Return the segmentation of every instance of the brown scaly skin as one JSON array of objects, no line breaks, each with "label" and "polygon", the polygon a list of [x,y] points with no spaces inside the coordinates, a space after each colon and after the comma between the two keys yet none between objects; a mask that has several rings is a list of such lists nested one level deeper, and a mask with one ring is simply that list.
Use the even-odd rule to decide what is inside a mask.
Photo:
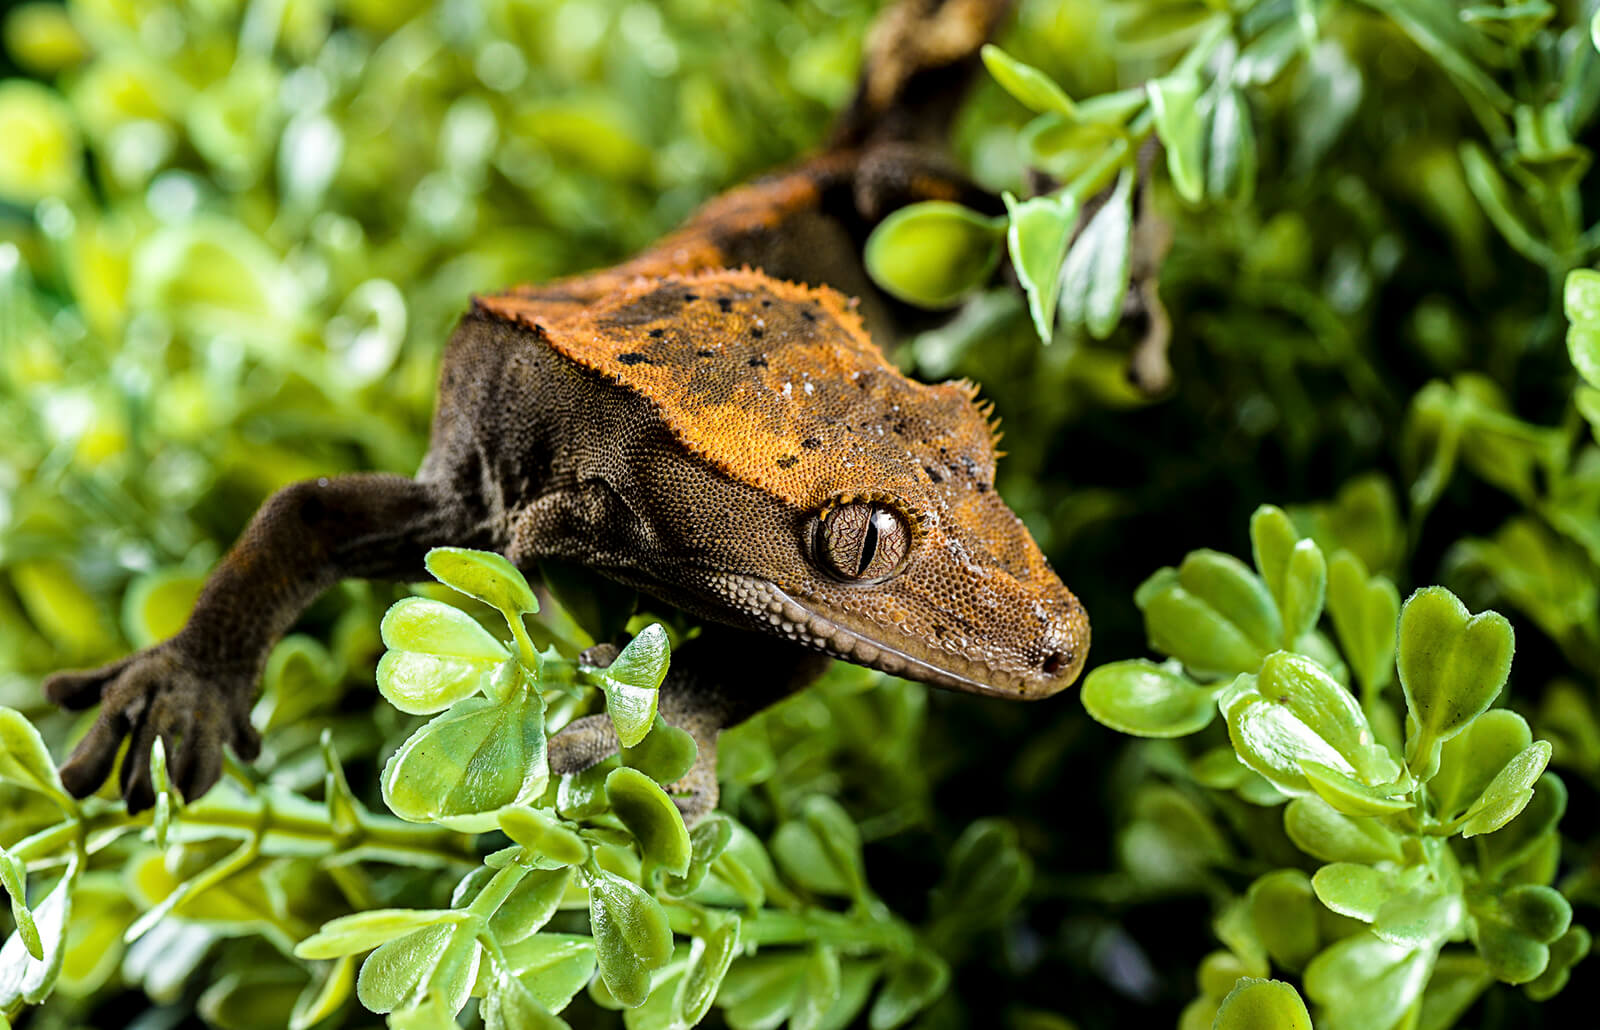
[{"label": "brown scaly skin", "polygon": [[[663,715],[698,738],[702,757],[675,792],[691,819],[715,806],[714,744],[717,732],[817,677],[827,654],[936,685],[1019,698],[1047,697],[1080,672],[1088,645],[1087,617],[994,489],[994,431],[970,384],[920,385],[899,374],[867,335],[894,333],[908,312],[872,289],[858,259],[866,234],[888,212],[919,199],[953,199],[989,209],[994,204],[914,141],[949,110],[976,52],[1006,10],[1003,0],[905,0],[873,38],[859,96],[840,121],[833,148],[785,173],[727,192],[638,259],[585,276],[474,299],[444,358],[430,450],[415,479],[363,474],[301,482],[273,495],[208,582],[187,624],[174,638],[94,672],[55,674],[44,691],[68,709],[102,705],[97,721],[61,770],[67,789],[83,797],[106,779],[124,737],[132,740],[120,784],[132,811],[152,804],[148,754],[161,737],[177,788],[192,800],[218,780],[224,744],[248,760],[259,747],[247,715],[269,649],[319,593],[342,578],[420,579],[428,549],[448,544],[496,549],[530,572],[541,558],[578,563],[717,624],[677,650],[662,694]],[[616,750],[608,719],[580,719],[550,741],[554,773],[581,770]]]}]

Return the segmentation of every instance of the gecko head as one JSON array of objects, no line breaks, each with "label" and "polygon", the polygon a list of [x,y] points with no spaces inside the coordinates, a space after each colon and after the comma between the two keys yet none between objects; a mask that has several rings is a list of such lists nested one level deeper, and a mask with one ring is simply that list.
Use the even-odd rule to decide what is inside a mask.
[{"label": "gecko head", "polygon": [[831,290],[781,282],[750,270],[722,270],[690,277],[647,280],[542,332],[549,345],[632,398],[641,425],[661,442],[616,443],[621,459],[639,465],[629,480],[628,518],[638,521],[610,572],[700,615],[760,629],[865,666],[944,687],[1019,698],[1045,697],[1074,682],[1084,663],[1090,635],[1085,610],[1051,568],[1024,525],[994,491],[997,429],[971,383],[922,384],[903,375],[870,340],[850,301]]},{"label": "gecko head", "polygon": [[928,505],[928,492],[880,488],[865,495],[845,491],[799,521],[796,545],[810,574],[772,586],[768,609],[781,608],[779,629],[833,655],[898,675],[953,689],[1025,699],[1047,697],[1072,683],[1081,671],[1089,644],[1088,618],[1082,606],[1051,569],[1021,521],[991,490],[957,498],[961,503]]}]

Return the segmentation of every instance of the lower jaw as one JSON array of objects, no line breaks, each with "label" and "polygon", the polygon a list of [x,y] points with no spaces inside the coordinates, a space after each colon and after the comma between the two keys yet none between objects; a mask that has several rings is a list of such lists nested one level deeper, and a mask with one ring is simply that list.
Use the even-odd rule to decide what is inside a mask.
[{"label": "lower jaw", "polygon": [[1047,692],[1029,689],[1022,677],[1009,677],[986,669],[982,671],[983,679],[949,667],[924,660],[893,646],[869,639],[865,635],[808,608],[774,585],[766,584],[768,599],[765,609],[765,622],[780,635],[837,658],[873,668],[883,672],[947,689],[1017,700],[1028,700],[1043,696]]}]

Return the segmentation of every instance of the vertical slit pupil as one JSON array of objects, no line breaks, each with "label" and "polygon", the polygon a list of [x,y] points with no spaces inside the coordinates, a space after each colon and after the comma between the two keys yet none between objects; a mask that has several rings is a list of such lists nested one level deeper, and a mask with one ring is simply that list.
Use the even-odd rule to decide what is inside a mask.
[{"label": "vertical slit pupil", "polygon": [[876,511],[869,513],[857,571],[857,577],[865,574],[876,552],[878,541],[878,531],[876,521]]}]

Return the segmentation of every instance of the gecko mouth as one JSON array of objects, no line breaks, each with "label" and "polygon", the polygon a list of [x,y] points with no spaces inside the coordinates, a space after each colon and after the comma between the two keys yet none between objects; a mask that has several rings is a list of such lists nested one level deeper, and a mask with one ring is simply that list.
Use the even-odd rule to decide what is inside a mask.
[{"label": "gecko mouth", "polygon": [[1069,677],[1027,675],[1000,670],[956,655],[939,655],[937,662],[917,656],[903,649],[871,639],[833,618],[819,613],[770,582],[752,581],[760,595],[753,616],[766,622],[776,634],[829,655],[890,674],[949,689],[1013,699],[1038,699],[1049,695],[1072,681]]}]

